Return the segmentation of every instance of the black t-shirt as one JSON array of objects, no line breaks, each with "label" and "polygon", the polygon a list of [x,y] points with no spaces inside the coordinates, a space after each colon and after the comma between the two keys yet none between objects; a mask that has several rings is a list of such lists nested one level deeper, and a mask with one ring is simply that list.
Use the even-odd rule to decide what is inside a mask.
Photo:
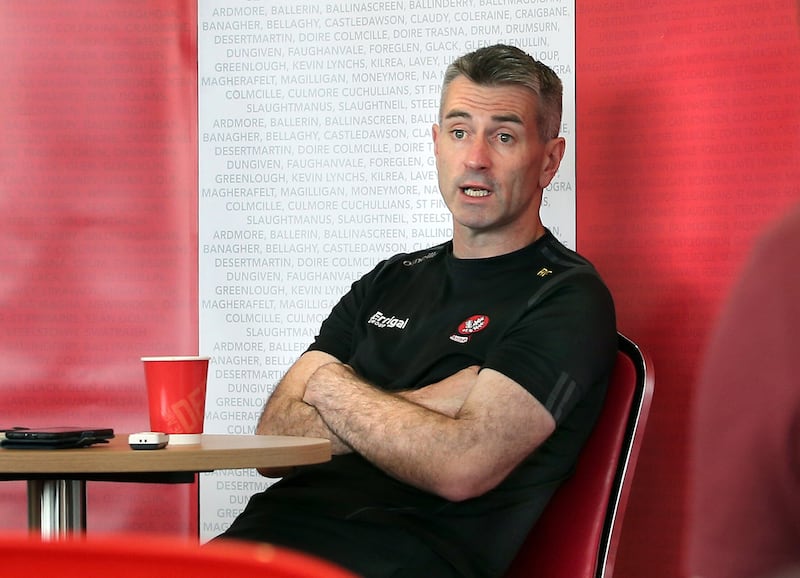
[{"label": "black t-shirt", "polygon": [[385,260],[354,284],[329,315],[310,349],[323,351],[352,366],[358,374],[388,392],[418,388],[438,381],[472,364],[499,371],[525,388],[542,403],[557,421],[556,431],[496,488],[477,498],[455,503],[396,481],[356,454],[335,457],[331,462],[302,469],[267,490],[294,503],[303,500],[334,515],[406,527],[422,536],[437,552],[478,577],[501,574],[558,484],[570,473],[577,456],[599,413],[617,348],[614,308],[610,293],[591,264],[562,245],[549,232],[535,243],[514,253],[486,259],[456,259],[450,243]]}]

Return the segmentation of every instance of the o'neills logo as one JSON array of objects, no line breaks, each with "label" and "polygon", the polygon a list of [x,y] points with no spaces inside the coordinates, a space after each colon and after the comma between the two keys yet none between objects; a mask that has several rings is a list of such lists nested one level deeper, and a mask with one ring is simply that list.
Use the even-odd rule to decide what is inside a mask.
[{"label": "o'neills logo", "polygon": [[450,335],[450,339],[459,343],[464,343],[468,342],[471,336],[476,333],[481,331],[487,327],[489,323],[489,317],[486,315],[473,315],[461,323],[457,330],[457,334]]},{"label": "o'neills logo", "polygon": [[401,319],[393,316],[389,317],[385,316],[382,312],[378,311],[369,318],[368,323],[376,326],[380,328],[393,328],[402,329],[406,328],[409,322],[410,318]]}]

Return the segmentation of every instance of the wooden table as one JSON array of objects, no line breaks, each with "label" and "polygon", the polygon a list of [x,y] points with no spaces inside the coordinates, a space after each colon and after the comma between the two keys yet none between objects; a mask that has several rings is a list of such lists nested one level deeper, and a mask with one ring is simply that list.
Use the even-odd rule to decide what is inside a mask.
[{"label": "wooden table", "polygon": [[86,531],[86,481],[130,481],[159,483],[192,482],[196,473],[228,469],[287,467],[325,462],[331,458],[329,441],[324,439],[285,436],[233,435],[203,434],[200,445],[170,445],[160,450],[132,450],[128,445],[128,434],[118,434],[110,443],[75,449],[39,450],[0,449],[0,480],[28,480],[28,513],[29,527],[40,532],[43,538],[54,539],[75,531]]}]

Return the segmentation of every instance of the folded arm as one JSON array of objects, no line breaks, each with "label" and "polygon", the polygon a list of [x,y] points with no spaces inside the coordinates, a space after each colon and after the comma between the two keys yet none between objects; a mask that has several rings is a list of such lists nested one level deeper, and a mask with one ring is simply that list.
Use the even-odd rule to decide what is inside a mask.
[{"label": "folded arm", "polygon": [[[339,363],[336,358],[326,353],[318,351],[311,351],[302,355],[280,382],[268,401],[257,425],[256,433],[263,435],[292,435],[324,438],[331,440],[331,450],[334,455],[349,453],[353,451],[351,447],[344,443],[325,423],[316,409],[303,400],[307,382],[317,369],[329,363]],[[471,366],[439,382],[420,389],[398,393],[398,395],[424,407],[454,417],[476,380],[478,371],[478,366]],[[265,468],[258,471],[266,476],[279,477],[289,473],[293,468]]]},{"label": "folded arm", "polygon": [[[555,422],[547,410],[520,385],[496,371],[486,368],[472,378],[463,371],[426,391],[421,390],[399,394],[386,393],[364,381],[348,366],[334,362],[321,365],[308,376],[303,401],[314,409],[332,435],[393,477],[417,487],[454,501],[463,500],[483,494],[498,484],[555,429]],[[457,410],[453,411],[459,394],[453,392],[460,392],[466,397]]]}]

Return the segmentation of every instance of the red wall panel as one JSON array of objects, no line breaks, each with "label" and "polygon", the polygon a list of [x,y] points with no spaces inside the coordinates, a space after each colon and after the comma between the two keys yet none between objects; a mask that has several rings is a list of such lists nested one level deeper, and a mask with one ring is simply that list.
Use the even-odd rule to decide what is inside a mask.
[{"label": "red wall panel", "polygon": [[654,404],[624,533],[616,577],[679,577],[685,527],[687,428],[694,384],[706,340],[722,300],[756,232],[800,197],[800,106],[800,47],[794,0],[643,3],[631,1],[579,1],[577,8],[577,180],[578,248],[595,262],[613,290],[618,305],[619,327],[653,353],[656,375]]},{"label": "red wall panel", "polygon": [[[105,425],[122,432],[149,429],[140,355],[192,353],[197,350],[196,215],[196,10],[194,1],[156,0],[148,1],[3,2],[0,8],[0,76],[5,80],[0,96],[0,247],[0,428],[18,425]],[[187,533],[196,529],[196,489],[192,486],[156,486],[89,483],[89,524],[94,530],[123,528]],[[0,528],[20,528],[25,526],[24,483],[0,483]]]}]

